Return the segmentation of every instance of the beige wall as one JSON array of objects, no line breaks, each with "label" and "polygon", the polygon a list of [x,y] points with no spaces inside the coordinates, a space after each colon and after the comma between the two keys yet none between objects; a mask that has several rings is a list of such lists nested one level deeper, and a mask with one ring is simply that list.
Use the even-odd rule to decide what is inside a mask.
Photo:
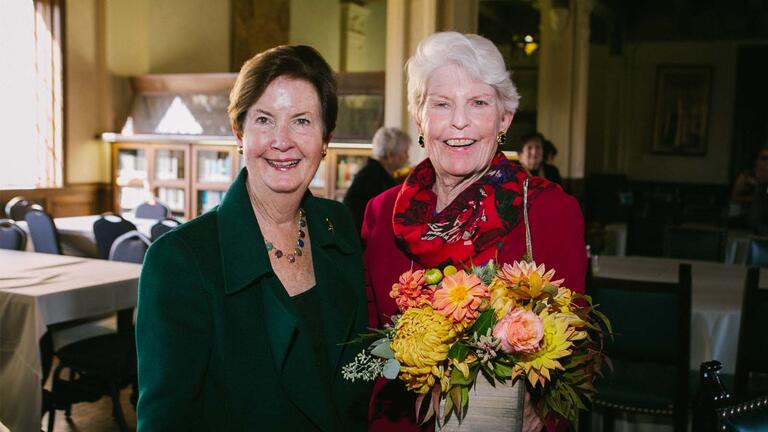
[{"label": "beige wall", "polygon": [[291,0],[290,9],[290,33],[289,38],[290,44],[299,44],[308,45],[317,49],[335,71],[339,71],[340,53],[340,21],[341,13],[339,0],[319,0],[308,2],[304,0]]},{"label": "beige wall", "polygon": [[105,107],[107,79],[105,67],[103,23],[104,19],[104,9],[102,0],[81,0],[68,3],[66,12],[65,83],[65,183],[76,183],[103,182],[109,181],[109,150],[108,145],[96,139],[97,134],[104,131],[110,120],[109,107]]},{"label": "beige wall", "polygon": [[183,73],[228,72],[230,64],[230,29],[229,0],[163,0],[161,1],[151,1],[149,28],[150,73]]},{"label": "beige wall", "polygon": [[[595,47],[590,66],[590,82],[587,153],[590,172],[624,173],[631,179],[653,181],[727,184],[729,167],[733,114],[735,70],[738,43],[733,42],[705,43],[681,42],[669,43],[643,43],[624,46],[623,55],[616,57],[609,56],[603,47]],[[713,73],[706,155],[701,158],[650,154],[654,113],[656,69],[660,65],[706,65],[712,67]]]}]

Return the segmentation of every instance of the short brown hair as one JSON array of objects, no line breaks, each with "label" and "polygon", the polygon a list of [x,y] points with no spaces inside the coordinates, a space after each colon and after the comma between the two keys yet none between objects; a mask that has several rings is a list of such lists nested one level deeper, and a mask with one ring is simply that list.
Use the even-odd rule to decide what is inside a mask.
[{"label": "short brown hair", "polygon": [[271,82],[282,76],[306,81],[313,85],[319,97],[323,124],[323,140],[328,143],[331,134],[335,128],[338,110],[337,85],[330,66],[314,48],[302,45],[283,45],[261,52],[245,62],[241,69],[230,95],[230,101],[228,111],[231,126],[237,135],[241,135],[246,115],[250,108],[262,95]]}]

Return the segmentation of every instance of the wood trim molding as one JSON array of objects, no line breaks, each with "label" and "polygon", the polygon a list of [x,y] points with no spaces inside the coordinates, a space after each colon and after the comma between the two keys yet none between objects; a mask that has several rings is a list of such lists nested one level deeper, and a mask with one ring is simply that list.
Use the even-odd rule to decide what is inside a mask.
[{"label": "wood trim molding", "polygon": [[4,210],[5,204],[15,196],[21,196],[41,204],[49,214],[55,217],[60,217],[99,214],[112,209],[111,191],[112,185],[107,183],[84,183],[71,185],[61,188],[31,189],[19,190],[0,190],[0,214],[5,218]]}]

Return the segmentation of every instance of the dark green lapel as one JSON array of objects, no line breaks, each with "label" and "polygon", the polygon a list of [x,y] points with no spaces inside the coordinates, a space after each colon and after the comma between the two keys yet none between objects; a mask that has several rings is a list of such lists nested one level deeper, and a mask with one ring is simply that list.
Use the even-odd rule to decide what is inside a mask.
[{"label": "dark green lapel", "polygon": [[329,365],[333,368],[331,377],[335,377],[340,367],[339,362],[345,343],[355,336],[350,334],[357,313],[362,313],[357,310],[359,292],[355,291],[355,286],[362,283],[353,276],[363,269],[357,268],[363,264],[352,258],[357,249],[355,245],[356,239],[349,239],[349,234],[356,235],[354,229],[344,229],[340,224],[351,224],[351,218],[342,219],[328,208],[331,203],[310,196],[305,199],[309,232],[312,243],[313,263],[322,306],[329,360]]}]

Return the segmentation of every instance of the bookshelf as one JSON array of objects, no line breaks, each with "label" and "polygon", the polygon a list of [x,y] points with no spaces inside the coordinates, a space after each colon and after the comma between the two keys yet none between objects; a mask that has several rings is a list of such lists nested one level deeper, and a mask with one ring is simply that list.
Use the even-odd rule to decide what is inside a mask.
[{"label": "bookshelf", "polygon": [[[228,188],[243,166],[243,161],[234,142],[209,143],[125,142],[115,140],[112,144],[113,166],[113,210],[121,213],[133,211],[138,204],[148,200],[152,196],[171,207],[174,216],[190,219],[209,211],[221,202]],[[354,176],[366,163],[371,153],[370,143],[331,143],[326,157],[321,163],[310,185],[311,192],[317,196],[341,201]]]}]

